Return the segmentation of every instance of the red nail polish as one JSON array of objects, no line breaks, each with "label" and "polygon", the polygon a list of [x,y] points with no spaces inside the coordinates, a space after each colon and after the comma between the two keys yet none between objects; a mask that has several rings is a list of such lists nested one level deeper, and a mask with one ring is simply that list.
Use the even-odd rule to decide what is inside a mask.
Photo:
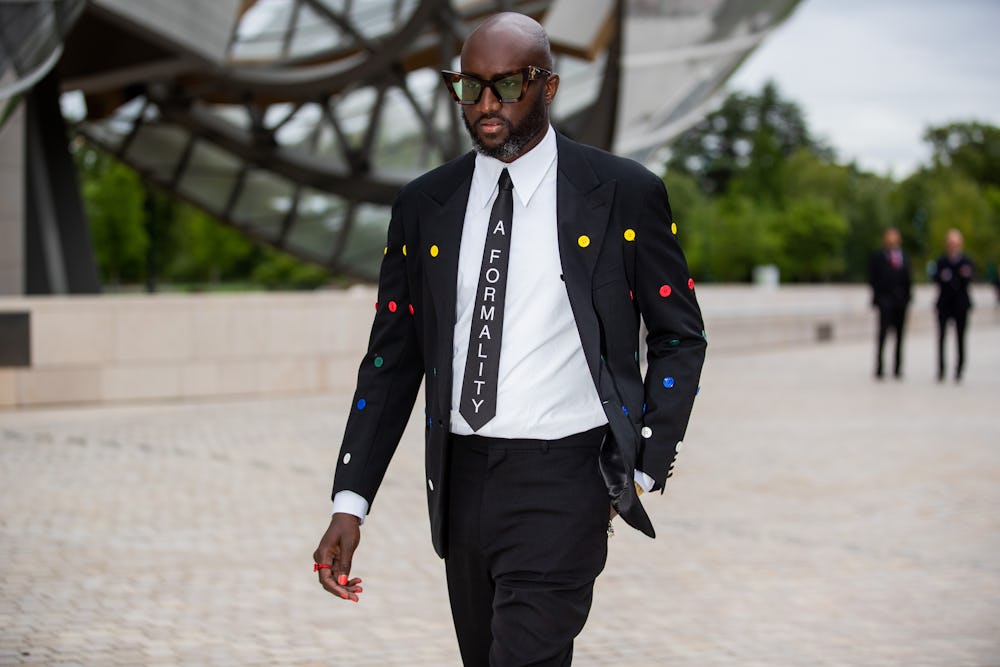
[{"label": "red nail polish", "polygon": [[347,577],[345,574],[341,574],[338,579],[338,584],[342,586],[346,585],[347,583]]}]

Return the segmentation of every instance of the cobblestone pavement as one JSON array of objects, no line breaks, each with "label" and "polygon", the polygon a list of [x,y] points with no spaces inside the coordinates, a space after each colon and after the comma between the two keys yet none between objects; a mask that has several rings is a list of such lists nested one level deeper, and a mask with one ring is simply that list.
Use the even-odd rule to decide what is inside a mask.
[{"label": "cobblestone pavement", "polygon": [[[838,666],[985,667],[1000,663],[1000,327],[972,325],[968,376],[963,384],[932,382],[930,335],[911,336],[906,380],[877,383],[870,377],[871,345],[867,342],[835,343],[752,353],[710,355],[692,425],[669,492],[646,502],[660,535],[655,541],[619,526],[589,624],[577,643],[575,665],[663,665],[673,667]],[[359,605],[335,601],[317,586],[310,556],[327,521],[330,479],[349,396],[324,396],[253,402],[0,412],[0,665],[374,665],[437,666],[458,664],[440,564],[430,547],[422,481],[421,433],[412,423],[365,528],[354,571],[366,581]]]}]

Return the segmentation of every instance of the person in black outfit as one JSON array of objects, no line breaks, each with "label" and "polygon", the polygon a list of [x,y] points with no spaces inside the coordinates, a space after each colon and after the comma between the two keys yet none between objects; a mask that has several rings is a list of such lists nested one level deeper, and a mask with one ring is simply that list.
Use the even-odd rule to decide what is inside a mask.
[{"label": "person in black outfit", "polygon": [[957,347],[957,357],[955,369],[955,381],[960,381],[963,373],[965,354],[965,331],[969,312],[972,306],[968,289],[972,278],[974,269],[972,261],[962,252],[963,240],[962,234],[956,229],[952,229],[947,232],[946,241],[946,252],[938,258],[934,267],[932,278],[939,288],[939,295],[936,303],[938,318],[938,382],[943,381],[945,374],[944,339],[948,321],[953,320],[955,324]]},{"label": "person in black outfit", "polygon": [[[547,36],[539,23],[524,14],[502,13],[487,18],[468,37],[461,51],[461,71],[441,74],[476,149],[403,186],[393,206],[379,280],[377,308],[334,475],[331,522],[312,557],[320,586],[341,600],[359,601],[362,579],[351,575],[362,528],[423,384],[426,489],[433,547],[443,559],[459,650],[465,667],[567,667],[591,607],[595,581],[605,564],[612,514],[651,537],[656,534],[638,494],[663,489],[673,470],[696,395],[707,343],[695,288],[681,248],[662,179],[639,164],[572,141],[550,127],[548,113],[559,85]],[[639,363],[640,322],[648,329],[645,378]],[[356,663],[346,643],[342,663]]]},{"label": "person in black outfit", "polygon": [[902,350],[906,313],[911,297],[911,278],[909,262],[901,250],[900,232],[895,228],[887,228],[883,235],[883,248],[873,254],[870,262],[869,279],[872,290],[872,305],[878,309],[879,317],[877,344],[877,355],[875,375],[879,379],[883,377],[883,351],[887,335],[890,329],[895,330],[895,353],[893,370],[895,378],[900,378],[902,374]]}]

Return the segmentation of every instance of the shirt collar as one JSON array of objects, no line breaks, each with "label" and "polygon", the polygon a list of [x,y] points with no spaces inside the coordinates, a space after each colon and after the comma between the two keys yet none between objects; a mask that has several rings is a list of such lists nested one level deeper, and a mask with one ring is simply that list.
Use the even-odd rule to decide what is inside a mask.
[{"label": "shirt collar", "polygon": [[502,169],[507,168],[512,180],[514,191],[522,205],[526,207],[555,160],[557,155],[555,131],[549,126],[541,142],[525,154],[510,163],[506,163],[477,153],[470,196],[470,201],[484,209],[489,205],[497,188],[497,183]]}]

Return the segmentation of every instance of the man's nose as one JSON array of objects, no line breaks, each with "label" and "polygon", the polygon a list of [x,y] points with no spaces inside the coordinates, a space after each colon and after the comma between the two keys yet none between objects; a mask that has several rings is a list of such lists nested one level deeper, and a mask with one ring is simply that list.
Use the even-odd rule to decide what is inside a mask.
[{"label": "man's nose", "polygon": [[481,113],[485,114],[497,111],[501,106],[501,102],[494,92],[492,86],[486,86],[481,94],[480,99],[477,105]]}]

